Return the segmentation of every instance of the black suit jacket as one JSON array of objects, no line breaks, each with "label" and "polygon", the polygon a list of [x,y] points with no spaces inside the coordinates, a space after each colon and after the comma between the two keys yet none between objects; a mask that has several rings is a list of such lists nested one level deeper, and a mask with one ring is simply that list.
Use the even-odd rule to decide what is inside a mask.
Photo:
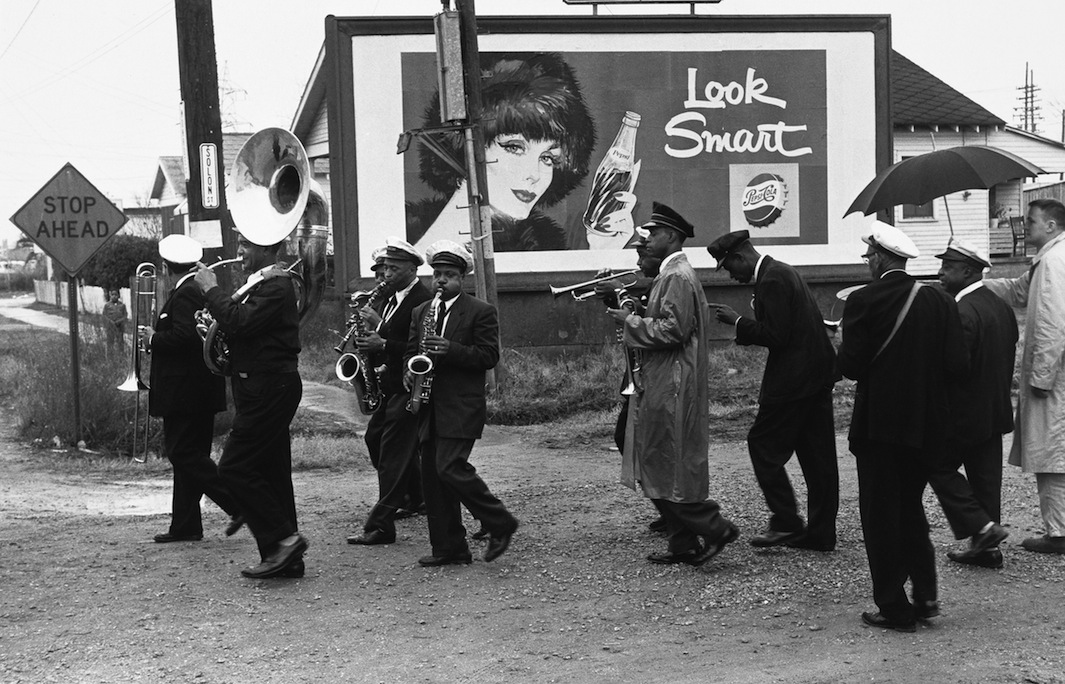
[{"label": "black suit jacket", "polygon": [[195,329],[194,312],[205,307],[205,299],[192,278],[187,278],[172,291],[161,309],[154,326],[155,332],[151,341],[151,361],[149,403],[149,413],[153,416],[163,416],[224,411],[226,407],[225,379],[210,373],[203,359],[203,343]]},{"label": "black suit jacket", "polygon": [[[486,417],[486,372],[498,363],[500,353],[497,311],[495,307],[465,293],[460,293],[451,308],[442,336],[450,340],[450,348],[445,356],[434,356],[434,376],[429,406],[419,411],[419,423],[423,433],[429,419],[435,419],[436,434],[440,437],[462,439],[477,439],[481,437]],[[417,306],[412,315],[407,358],[419,352],[423,332],[423,320],[430,301]]]},{"label": "black suit jacket", "polygon": [[[407,349],[413,310],[418,306],[431,298],[430,291],[417,279],[414,285],[389,319],[381,324],[378,333],[385,341],[385,351],[372,353],[370,360],[375,368],[385,363],[387,370],[379,379],[383,392],[390,397],[404,392],[402,381],[404,366],[404,357]],[[386,298],[375,306],[378,313],[383,313],[388,300]]]},{"label": "black suit jacket", "polygon": [[843,317],[843,339],[836,358],[843,375],[858,382],[849,437],[854,453],[867,441],[900,445],[917,449],[942,449],[950,429],[948,383],[960,381],[969,368],[957,306],[952,298],[937,287],[921,287],[908,314],[892,340],[874,361],[874,356],[889,335],[914,283],[914,278],[902,271],[893,271],[850,295],[846,302]]},{"label": "black suit jacket", "polygon": [[1018,340],[1018,327],[1012,308],[988,289],[981,287],[963,296],[958,306],[966,346],[970,356],[970,372],[961,382],[952,388],[952,404],[955,421],[956,438],[963,444],[978,444],[992,437],[1011,432],[1014,426],[1011,393],[1016,345]]},{"label": "black suit jacket", "polygon": [[808,287],[793,267],[765,256],[754,289],[754,318],[741,317],[737,324],[736,343],[740,345],[754,345],[767,347],[769,351],[759,397],[759,403],[766,404],[789,402],[811,396],[835,383],[835,353],[827,334],[820,309]]}]

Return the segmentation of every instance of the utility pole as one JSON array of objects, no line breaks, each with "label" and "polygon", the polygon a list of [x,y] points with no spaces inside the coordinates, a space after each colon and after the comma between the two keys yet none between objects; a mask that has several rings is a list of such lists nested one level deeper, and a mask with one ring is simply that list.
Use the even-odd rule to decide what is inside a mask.
[{"label": "utility pole", "polygon": [[179,70],[188,171],[187,180],[188,234],[208,248],[222,248],[210,256],[236,255],[236,240],[225,201],[221,126],[216,55],[213,28],[212,0],[175,0]]},{"label": "utility pole", "polygon": [[1025,72],[1025,85],[1017,89],[1022,91],[1020,98],[1022,105],[1014,110],[1020,110],[1022,122],[1022,129],[1031,132],[1037,132],[1039,118],[1038,113],[1040,108],[1036,103],[1036,93],[1040,90],[1034,83],[1034,74],[1030,69],[1028,63],[1026,63]]}]

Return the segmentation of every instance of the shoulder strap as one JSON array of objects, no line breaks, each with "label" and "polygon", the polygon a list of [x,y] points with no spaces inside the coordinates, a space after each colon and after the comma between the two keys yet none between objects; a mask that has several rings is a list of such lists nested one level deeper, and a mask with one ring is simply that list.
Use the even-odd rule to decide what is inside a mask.
[{"label": "shoulder strap", "polygon": [[893,339],[909,311],[914,300],[921,285],[919,282],[915,282],[905,303],[899,313],[891,332],[877,351],[872,360],[875,361]]}]

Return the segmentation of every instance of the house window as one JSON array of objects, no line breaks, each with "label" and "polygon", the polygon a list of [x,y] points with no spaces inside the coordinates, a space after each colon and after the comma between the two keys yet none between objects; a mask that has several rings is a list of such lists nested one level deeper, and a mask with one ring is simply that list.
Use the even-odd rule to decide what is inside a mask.
[{"label": "house window", "polygon": [[933,205],[934,201],[930,201],[921,205],[906,204],[902,205],[902,219],[930,219],[934,218]]}]

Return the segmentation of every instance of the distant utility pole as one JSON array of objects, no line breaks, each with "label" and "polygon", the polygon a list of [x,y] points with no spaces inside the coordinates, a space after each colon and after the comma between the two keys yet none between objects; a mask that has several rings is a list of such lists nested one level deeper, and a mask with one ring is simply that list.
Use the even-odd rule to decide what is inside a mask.
[{"label": "distant utility pole", "polygon": [[1018,99],[1022,102],[1022,106],[1014,108],[1021,113],[1022,129],[1031,132],[1038,132],[1038,121],[1042,120],[1039,114],[1040,108],[1037,103],[1036,94],[1040,89],[1034,83],[1034,74],[1026,62],[1025,73],[1025,85],[1017,90],[1023,91]]},{"label": "distant utility pole", "polygon": [[175,0],[180,86],[188,167],[187,192],[189,235],[209,248],[221,248],[221,254],[232,256],[236,253],[236,242],[225,201],[222,153],[222,138],[216,56],[213,28],[212,0]]}]

